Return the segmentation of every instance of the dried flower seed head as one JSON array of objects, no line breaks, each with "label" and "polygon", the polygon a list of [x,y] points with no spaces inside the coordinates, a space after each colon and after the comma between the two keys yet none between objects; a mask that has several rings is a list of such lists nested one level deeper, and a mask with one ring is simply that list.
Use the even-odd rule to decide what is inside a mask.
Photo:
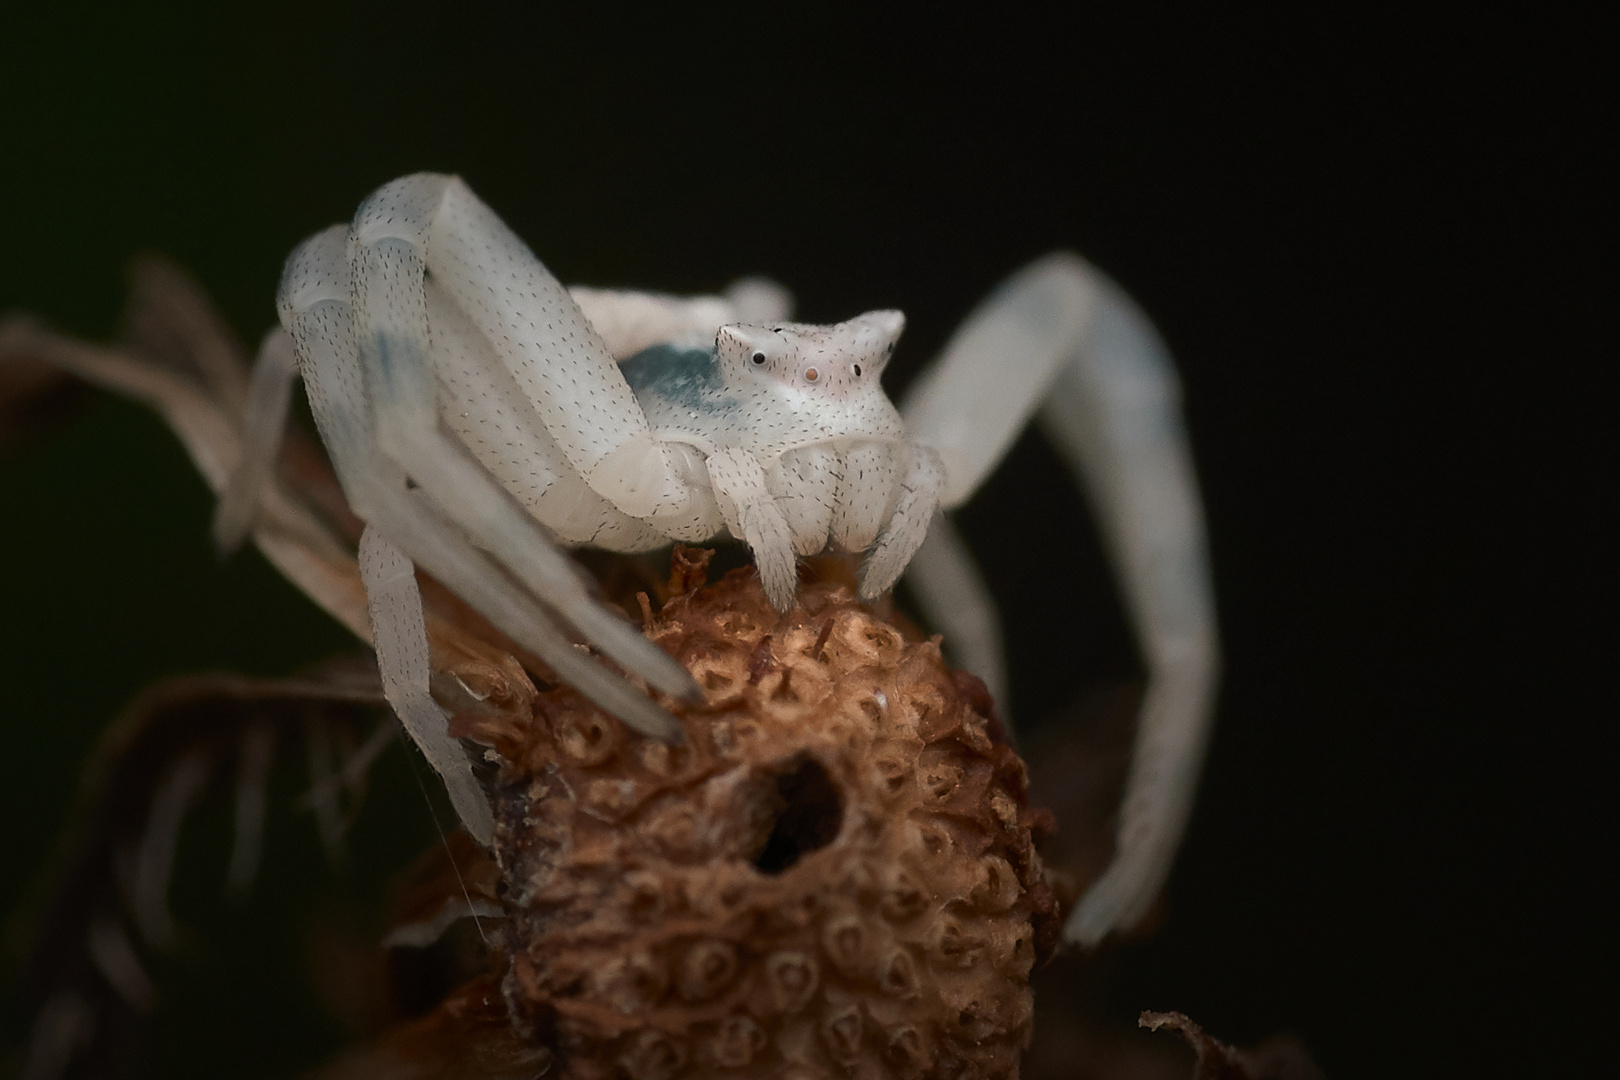
[{"label": "dried flower seed head", "polygon": [[504,992],[518,1026],[553,1048],[563,1077],[659,1080],[696,1076],[1012,1077],[1031,1028],[1030,969],[1057,938],[1057,906],[1032,842],[1023,763],[990,733],[989,703],[977,681],[948,670],[935,643],[914,641],[855,603],[848,588],[830,582],[805,586],[800,607],[784,619],[773,611],[751,572],[736,572],[715,585],[677,595],[647,631],[693,671],[708,701],[682,712],[686,742],[672,747],[641,739],[565,687],[538,695],[533,723],[501,718],[471,725],[504,761],[496,782],[497,849],[512,926]]}]

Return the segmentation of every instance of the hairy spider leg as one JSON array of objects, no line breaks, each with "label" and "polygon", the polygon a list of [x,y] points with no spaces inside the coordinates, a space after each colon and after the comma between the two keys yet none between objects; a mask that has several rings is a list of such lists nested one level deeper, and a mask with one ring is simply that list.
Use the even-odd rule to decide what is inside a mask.
[{"label": "hairy spider leg", "polygon": [[396,236],[431,252],[431,272],[448,297],[479,327],[571,464],[589,486],[630,516],[655,522],[667,515],[681,516],[693,494],[669,450],[654,439],[648,421],[610,351],[566,291],[516,235],[456,177],[418,173],[389,183],[368,197],[355,218],[354,232],[365,246]]},{"label": "hairy spider leg", "polygon": [[432,336],[432,364],[439,383],[439,419],[445,430],[521,505],[527,516],[543,524],[555,540],[566,545],[590,544],[619,551],[644,551],[667,545],[670,538],[660,529],[623,513],[604,497],[591,489],[568,461],[509,372],[496,357],[486,338],[459,307],[447,297],[431,276],[426,289],[428,320]]},{"label": "hairy spider leg", "polygon": [[370,525],[361,535],[358,557],[375,638],[395,643],[394,647],[377,649],[379,671],[391,706],[417,746],[443,780],[459,817],[473,839],[487,846],[493,842],[493,814],[462,744],[448,734],[448,714],[429,694],[431,671],[421,596],[411,560]]},{"label": "hairy spider leg", "polygon": [[1202,506],[1186,433],[1180,417],[1180,387],[1168,352],[1149,320],[1117,285],[1100,277],[1097,315],[1073,362],[1061,372],[1039,417],[1044,431],[1080,476],[1103,526],[1149,673],[1121,810],[1115,859],[1073,911],[1065,930],[1074,940],[1099,940],[1109,926],[1128,926],[1141,918],[1166,879],[1190,814],[1207,742],[1219,678],[1220,652]]},{"label": "hairy spider leg", "polygon": [[[1039,406],[1043,428],[1081,480],[1099,518],[1148,671],[1148,685],[1138,724],[1113,861],[1077,904],[1064,929],[1067,939],[1087,945],[1140,919],[1165,882],[1192,805],[1218,678],[1219,652],[1201,506],[1179,407],[1179,386],[1166,350],[1146,318],[1117,286],[1073,254],[1056,253],[1017,273],[993,293],[954,336],[936,365],[914,386],[901,410],[914,437],[940,451],[948,476],[944,506],[965,502]],[[924,559],[913,585],[936,605],[950,604],[937,569]]]},{"label": "hairy spider leg", "polygon": [[[339,226],[316,235],[299,248],[289,260],[278,299],[283,322],[293,337],[310,403],[344,492],[354,511],[503,631],[552,667],[556,674],[591,700],[638,729],[668,739],[679,739],[680,729],[675,720],[626,681],[576,649],[539,604],[525,594],[444,515],[446,511],[407,489],[406,472],[378,448],[360,358],[355,346],[346,255],[347,230]],[[406,645],[373,637],[378,650]]]},{"label": "hairy spider leg", "polygon": [[[527,588],[615,660],[669,694],[696,697],[699,693],[687,670],[647,641],[632,624],[591,597],[576,567],[507,490],[438,427],[438,397],[423,280],[424,208],[412,200],[397,200],[391,184],[363,203],[351,228],[348,248],[355,295],[355,342],[382,451],[405,468],[422,493],[522,581]],[[454,273],[438,273],[436,280],[451,281]],[[613,376],[624,382],[609,358]],[[455,186],[445,182],[447,196]],[[631,408],[641,413],[632,396]]]}]

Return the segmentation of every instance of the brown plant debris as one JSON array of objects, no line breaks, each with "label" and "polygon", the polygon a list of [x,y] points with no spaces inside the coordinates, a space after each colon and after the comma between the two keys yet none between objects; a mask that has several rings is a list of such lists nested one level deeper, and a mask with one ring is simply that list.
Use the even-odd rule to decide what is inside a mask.
[{"label": "brown plant debris", "polygon": [[1144,1011],[1139,1018],[1139,1026],[1152,1031],[1168,1030],[1180,1034],[1198,1055],[1192,1080],[1325,1080],[1324,1075],[1298,1041],[1285,1036],[1272,1038],[1253,1050],[1237,1049],[1216,1039],[1183,1013]]},{"label": "brown plant debris", "polygon": [[147,1017],[167,1006],[157,970],[186,938],[168,899],[180,838],[188,818],[209,798],[228,794],[235,808],[226,885],[239,895],[253,888],[261,873],[271,808],[271,771],[276,759],[308,762],[308,804],[320,835],[335,853],[366,785],[363,762],[393,740],[393,726],[378,727],[383,697],[373,664],[364,658],[331,661],[290,678],[264,679],[231,674],[201,674],[168,679],[142,692],[104,734],[84,775],[82,791],[52,873],[17,922],[32,925],[30,953],[12,1000],[27,1025],[26,1043],[9,1061],[26,1078],[127,1076],[139,1056]]},{"label": "brown plant debris", "polygon": [[751,569],[687,593],[702,577],[678,556],[672,598],[648,627],[649,636],[692,669],[707,702],[682,710],[686,741],[676,747],[642,739],[564,686],[538,695],[532,722],[507,712],[460,715],[455,729],[493,748],[502,761],[494,785],[509,955],[502,990],[518,1028],[555,1052],[560,1077],[670,1080],[682,1076],[1014,1077],[1032,1025],[1029,971],[1055,945],[1060,913],[1031,837],[1041,819],[1025,805],[1025,765],[992,733],[983,687],[947,668],[934,641],[914,641],[856,604],[846,586],[825,582],[804,586],[799,609],[781,618],[770,608]]}]

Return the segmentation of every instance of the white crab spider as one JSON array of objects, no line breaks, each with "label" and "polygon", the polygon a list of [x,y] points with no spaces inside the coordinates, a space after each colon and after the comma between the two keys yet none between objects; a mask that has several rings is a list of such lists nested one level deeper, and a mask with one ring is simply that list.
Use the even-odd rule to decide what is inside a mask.
[{"label": "white crab spider", "polygon": [[974,565],[940,511],[964,503],[1036,411],[1059,450],[1083,477],[1108,538],[1149,673],[1113,863],[1076,906],[1065,935],[1086,944],[1138,918],[1164,881],[1191,805],[1216,679],[1217,647],[1200,508],[1169,359],[1150,325],[1118,288],[1073,254],[1051,255],[1012,277],[974,313],[896,411],[877,381],[904,323],[898,311],[874,311],[831,327],[789,323],[786,293],[766,283],[744,282],[723,296],[689,299],[562,287],[509,229],[456,177],[420,173],[386,184],[363,202],[352,223],[315,234],[289,257],[277,301],[285,336],[268,339],[255,376],[243,462],[222,502],[215,532],[230,544],[251,528],[295,373],[300,374],[349,504],[367,524],[359,555],[386,696],[446,781],[468,830],[488,841],[491,814],[431,695],[425,629],[412,564],[422,566],[592,700],[646,734],[676,739],[680,729],[650,698],[572,645],[569,628],[655,688],[679,696],[696,694],[687,672],[591,597],[561,547],[588,544],[629,552],[729,533],[752,548],[768,598],[784,612],[795,602],[795,558],[831,545],[868,554],[860,571],[863,598],[881,595],[908,569],[914,593],[963,663],[1002,689],[998,620]]}]

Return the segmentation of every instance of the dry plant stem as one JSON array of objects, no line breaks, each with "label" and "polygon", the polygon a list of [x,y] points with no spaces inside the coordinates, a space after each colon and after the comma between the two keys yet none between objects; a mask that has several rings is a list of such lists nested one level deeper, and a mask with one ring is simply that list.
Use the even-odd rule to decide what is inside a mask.
[{"label": "dry plant stem", "polygon": [[[165,260],[148,258],[135,263],[124,340],[115,346],[94,345],[51,331],[29,316],[11,313],[0,319],[0,369],[26,384],[5,400],[29,400],[25,388],[44,379],[44,370],[66,371],[85,381],[149,405],[166,420],[212,490],[221,492],[241,456],[249,375],[249,358],[194,280]],[[364,642],[370,642],[370,626],[354,551],[363,527],[348,508],[329,465],[309,439],[291,428],[284,436],[276,479],[259,506],[252,537],[269,562]],[[533,691],[522,665],[545,671],[435,581],[423,581],[434,670],[456,674],[478,695],[520,701]]]},{"label": "dry plant stem", "polygon": [[1139,1027],[1153,1031],[1167,1031],[1180,1035],[1197,1055],[1191,1080],[1325,1080],[1324,1074],[1297,1040],[1287,1036],[1273,1037],[1254,1049],[1238,1049],[1224,1043],[1210,1035],[1197,1023],[1183,1013],[1144,1011],[1139,1018]]},{"label": "dry plant stem", "polygon": [[[163,994],[148,964],[174,944],[176,924],[167,905],[178,842],[190,810],[209,795],[227,794],[234,811],[228,886],[249,890],[260,872],[268,823],[268,776],[274,757],[297,760],[301,749],[317,739],[330,748],[361,747],[378,734],[391,735],[391,725],[378,729],[382,696],[374,668],[363,658],[329,664],[290,679],[258,679],[222,673],[170,679],[145,690],[108,729],[87,769],[72,824],[50,876],[51,889],[30,906],[34,929],[31,952],[14,1000],[31,1020],[20,1075],[29,1078],[122,1075],[140,1043],[144,1017],[162,1004]],[[324,834],[342,830],[344,813],[358,802],[365,778],[337,761],[309,774],[310,803]]]}]

